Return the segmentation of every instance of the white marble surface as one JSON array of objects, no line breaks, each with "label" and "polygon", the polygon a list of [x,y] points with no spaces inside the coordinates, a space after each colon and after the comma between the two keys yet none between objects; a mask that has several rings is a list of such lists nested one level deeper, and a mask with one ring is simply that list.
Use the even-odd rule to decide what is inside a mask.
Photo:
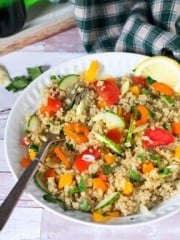
[{"label": "white marble surface", "polygon": [[[27,194],[23,194],[8,222],[0,234],[0,240],[58,240],[62,239],[71,240],[77,239],[78,240],[92,240],[107,240],[111,239],[134,240],[180,240],[180,212],[160,221],[137,227],[115,228],[110,229],[95,227],[90,227],[64,219],[53,214],[42,208],[30,198]],[[63,61],[86,54],[85,53],[79,37],[78,30],[74,28],[58,35],[32,45],[25,48],[17,52],[0,57],[0,64],[5,64],[13,76],[20,73],[24,67],[33,62],[36,63],[35,55],[38,53],[42,56],[42,63],[51,63],[51,65],[55,65]],[[0,203],[3,201],[13,186],[15,181],[8,167],[4,153],[4,131],[9,111],[13,107],[14,102],[21,93],[15,94],[7,92],[4,88],[4,86],[0,86]],[[28,52],[30,57],[22,60],[23,54]]]}]

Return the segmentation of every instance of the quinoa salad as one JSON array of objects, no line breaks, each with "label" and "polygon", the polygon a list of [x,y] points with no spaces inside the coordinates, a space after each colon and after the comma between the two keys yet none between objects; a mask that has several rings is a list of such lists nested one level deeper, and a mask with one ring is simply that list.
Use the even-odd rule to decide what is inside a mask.
[{"label": "quinoa salad", "polygon": [[180,94],[176,92],[168,85],[150,77],[135,76],[133,73],[118,77],[102,77],[100,73],[100,63],[93,60],[86,71],[78,74],[70,73],[66,76],[52,75],[48,86],[42,90],[42,100],[35,113],[28,114],[24,128],[24,134],[21,139],[21,144],[26,148],[26,154],[21,160],[20,165],[25,168],[33,161],[46,140],[49,132],[54,134],[54,138],[62,140],[51,144],[46,155],[40,163],[34,178],[35,182],[44,192],[43,198],[50,202],[59,203],[65,210],[75,210],[91,213],[93,221],[100,222],[106,221],[113,217],[121,217],[149,211],[165,200],[180,193]]}]

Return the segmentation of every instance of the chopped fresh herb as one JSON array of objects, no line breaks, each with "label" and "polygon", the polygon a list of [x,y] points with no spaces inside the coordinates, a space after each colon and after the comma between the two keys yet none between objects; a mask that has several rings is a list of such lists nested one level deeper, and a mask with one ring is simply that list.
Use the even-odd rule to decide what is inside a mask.
[{"label": "chopped fresh herb", "polygon": [[156,82],[158,82],[151,77],[149,75],[147,78],[147,82],[150,86],[151,85]]},{"label": "chopped fresh herb", "polygon": [[6,90],[16,92],[23,89],[28,86],[30,82],[25,76],[20,76],[22,77],[16,77],[12,79],[11,78],[11,82],[10,84],[6,86]]},{"label": "chopped fresh herb", "polygon": [[139,114],[139,112],[140,111],[136,110],[136,106],[134,105],[132,105],[130,109],[130,112],[135,116]]},{"label": "chopped fresh herb", "polygon": [[82,211],[86,212],[89,211],[90,207],[88,202],[87,199],[83,199],[82,203],[80,203],[79,209]]},{"label": "chopped fresh herb", "polygon": [[160,164],[161,166],[161,161],[160,157],[154,154],[149,154],[149,156],[159,168]]},{"label": "chopped fresh herb", "polygon": [[31,68],[27,68],[28,77],[32,79],[33,80],[39,76],[39,74],[40,76],[42,72],[41,67],[35,67]]},{"label": "chopped fresh herb", "polygon": [[152,92],[148,89],[142,89],[142,94],[147,95],[152,95]]},{"label": "chopped fresh herb", "polygon": [[74,188],[68,190],[70,191],[68,191],[70,195],[74,195],[72,194],[80,192],[78,187],[74,187]]},{"label": "chopped fresh herb", "polygon": [[80,180],[80,182],[78,186],[71,189],[69,189],[69,194],[72,195],[75,193],[83,192],[86,191],[86,187],[83,175]]},{"label": "chopped fresh herb", "polygon": [[164,123],[163,128],[167,130],[171,130],[171,126],[169,125],[165,124]]},{"label": "chopped fresh herb", "polygon": [[39,145],[33,143],[31,144],[30,144],[29,148],[32,149],[36,152],[40,151],[39,150]]},{"label": "chopped fresh herb", "polygon": [[98,177],[98,173],[95,173],[91,174],[91,177],[94,178]]},{"label": "chopped fresh herb", "polygon": [[135,181],[136,182],[140,182],[141,181],[140,177],[136,171],[131,168],[129,172],[129,174],[130,180],[134,182]]},{"label": "chopped fresh herb", "polygon": [[24,133],[25,135],[30,133],[31,132],[27,129],[25,129]]},{"label": "chopped fresh herb", "polygon": [[171,170],[169,167],[166,167],[164,168],[159,171],[159,175],[164,176],[168,176],[170,174]]},{"label": "chopped fresh herb", "polygon": [[79,190],[80,192],[84,192],[86,189],[85,180],[84,182],[84,177],[82,176],[80,180],[79,186]]},{"label": "chopped fresh herb", "polygon": [[117,167],[115,166],[113,166],[103,165],[102,168],[104,174],[106,175],[110,174],[111,171],[115,168]]},{"label": "chopped fresh herb", "polygon": [[137,157],[137,158],[141,158],[139,159],[143,160],[147,159],[147,157],[145,153],[140,153],[142,154],[138,154]]},{"label": "chopped fresh herb", "polygon": [[172,105],[174,102],[172,98],[170,96],[166,95],[161,95],[161,99],[168,105]]},{"label": "chopped fresh herb", "polygon": [[13,78],[11,78],[11,80],[10,84],[6,86],[6,90],[14,92],[17,92],[25,88],[37,77],[45,71],[47,70],[47,65],[46,67],[42,66],[37,66],[35,67],[27,68],[27,76],[23,75],[21,76],[17,76]]},{"label": "chopped fresh herb", "polygon": [[154,113],[150,110],[148,108],[149,115],[152,119],[153,118],[155,117],[155,113]]},{"label": "chopped fresh herb", "polygon": [[71,144],[67,142],[65,143],[67,144],[65,144],[68,150],[72,150],[70,151],[74,150],[73,144]]}]

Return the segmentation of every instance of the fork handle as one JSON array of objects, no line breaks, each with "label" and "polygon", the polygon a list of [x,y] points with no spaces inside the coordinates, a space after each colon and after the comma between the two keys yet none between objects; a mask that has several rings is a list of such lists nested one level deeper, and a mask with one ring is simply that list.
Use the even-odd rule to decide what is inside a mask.
[{"label": "fork handle", "polygon": [[35,160],[30,163],[30,164],[24,171],[23,173],[13,188],[5,200],[0,207],[0,230],[2,230],[2,229],[9,217],[17,202],[22,193],[26,186],[29,180],[35,171],[37,167],[39,162],[38,160]]},{"label": "fork handle", "polygon": [[20,197],[28,182],[34,173],[37,168],[40,161],[45,155],[46,154],[46,150],[51,143],[53,141],[49,140],[43,145],[43,146],[35,158],[30,164],[24,171],[15,185],[4,201],[0,207],[0,232],[7,221],[18,200]]}]

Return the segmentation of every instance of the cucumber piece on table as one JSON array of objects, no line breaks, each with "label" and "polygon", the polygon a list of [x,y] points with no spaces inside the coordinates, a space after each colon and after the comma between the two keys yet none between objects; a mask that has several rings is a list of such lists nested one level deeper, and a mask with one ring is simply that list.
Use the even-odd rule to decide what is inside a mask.
[{"label": "cucumber piece on table", "polygon": [[58,85],[59,88],[65,91],[72,87],[77,83],[79,82],[80,76],[77,74],[70,74],[65,76],[61,79],[61,80]]},{"label": "cucumber piece on table", "polygon": [[98,140],[103,143],[107,146],[112,150],[118,154],[121,154],[122,152],[122,151],[121,147],[117,144],[115,143],[110,139],[104,135],[97,132],[94,132],[95,135]]},{"label": "cucumber piece on table", "polygon": [[43,175],[37,172],[34,176],[34,180],[37,186],[42,190],[47,193],[49,193],[47,186],[44,180]]},{"label": "cucumber piece on table", "polygon": [[28,122],[27,129],[27,130],[32,131],[38,131],[40,128],[40,124],[41,126],[40,120],[37,116],[37,114],[36,116],[35,114],[31,116]]},{"label": "cucumber piece on table", "polygon": [[107,128],[111,129],[113,128],[124,129],[125,127],[125,122],[123,118],[117,114],[111,111],[107,110],[103,113],[103,118],[107,126]]},{"label": "cucumber piece on table", "polygon": [[112,193],[101,201],[99,202],[95,208],[95,211],[97,211],[111,204],[112,204],[119,198],[120,194],[119,192],[114,192]]}]

